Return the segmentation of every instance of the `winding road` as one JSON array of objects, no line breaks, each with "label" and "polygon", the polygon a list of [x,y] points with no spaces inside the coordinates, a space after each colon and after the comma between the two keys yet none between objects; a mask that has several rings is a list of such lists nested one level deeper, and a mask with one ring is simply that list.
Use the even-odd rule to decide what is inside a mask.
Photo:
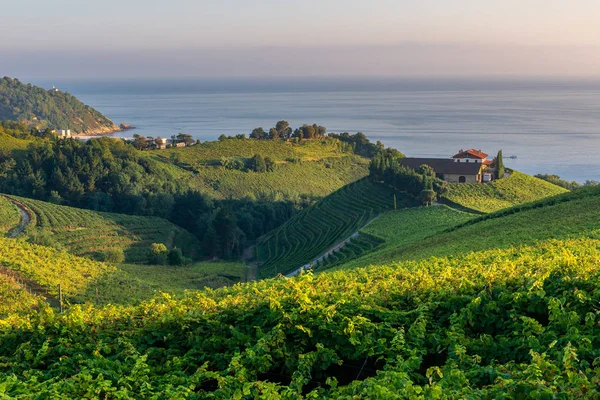
[{"label": "winding road", "polygon": [[20,224],[16,227],[12,229],[8,235],[9,238],[14,238],[23,233],[31,221],[31,217],[27,209],[19,202],[8,197],[4,197],[9,201],[16,205],[21,215],[21,219]]}]

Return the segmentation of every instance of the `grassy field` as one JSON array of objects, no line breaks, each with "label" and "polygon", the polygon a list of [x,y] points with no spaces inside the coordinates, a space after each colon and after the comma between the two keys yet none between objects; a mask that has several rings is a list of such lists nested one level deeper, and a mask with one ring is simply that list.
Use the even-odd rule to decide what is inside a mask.
[{"label": "grassy field", "polygon": [[448,184],[446,192],[441,196],[461,206],[485,213],[491,212],[521,204],[534,201],[566,192],[567,190],[543,180],[521,173],[517,171],[513,171],[510,177],[502,179],[485,184],[468,184],[460,183]]},{"label": "grassy field", "polygon": [[[278,273],[286,274],[313,260],[328,249],[351,235],[380,213],[393,208],[393,200],[394,192],[388,186],[373,182],[366,178],[344,187],[295,216],[279,228],[267,235],[257,246],[257,259],[263,263],[259,268],[259,276],[264,277],[274,276]],[[398,208],[414,205],[414,201],[405,196],[398,195]]]},{"label": "grassy field", "polygon": [[75,255],[101,260],[106,250],[122,249],[128,262],[145,262],[148,256],[149,247],[153,243],[162,243],[170,247],[178,247],[187,255],[193,257],[201,245],[193,235],[164,219],[153,217],[144,217],[119,214],[97,212],[53,204],[19,197],[10,196],[26,206],[33,214],[32,222],[25,232],[34,238],[42,235],[42,244],[65,249]]},{"label": "grassy field", "polygon": [[134,264],[125,264],[117,265],[117,270],[90,283],[85,292],[75,299],[80,302],[91,302],[95,304],[135,304],[152,298],[160,292],[164,292],[176,295],[181,295],[186,291],[200,290],[204,288],[217,288],[232,285],[244,281],[244,265],[240,262],[202,262],[187,266],[153,266]]},{"label": "grassy field", "polygon": [[16,226],[20,223],[21,217],[19,212],[17,208],[14,204],[4,197],[0,196],[0,234],[6,233]]},{"label": "grassy field", "polygon": [[[217,199],[262,198],[268,199],[279,198],[293,198],[297,196],[305,195],[315,198],[323,197],[345,185],[368,175],[368,159],[340,151],[338,142],[334,140],[322,141],[305,141],[298,144],[284,141],[229,139],[223,141],[207,142],[191,147],[143,152],[160,161],[172,171],[178,169],[175,173],[190,186]],[[274,171],[260,173],[226,168],[221,165],[221,158],[235,158],[243,160],[251,157],[256,154],[260,154],[273,160],[277,164]]]}]

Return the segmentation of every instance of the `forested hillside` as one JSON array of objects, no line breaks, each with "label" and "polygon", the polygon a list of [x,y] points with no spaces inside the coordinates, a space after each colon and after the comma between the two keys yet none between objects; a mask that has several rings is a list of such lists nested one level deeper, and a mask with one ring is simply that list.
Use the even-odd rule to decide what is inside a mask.
[{"label": "forested hillside", "polygon": [[23,122],[43,129],[47,128],[58,129],[69,129],[75,133],[88,134],[99,134],[112,132],[120,130],[113,122],[91,107],[84,104],[71,94],[60,91],[47,90],[37,86],[22,83],[18,80],[5,77],[0,79],[0,120],[11,120]]}]

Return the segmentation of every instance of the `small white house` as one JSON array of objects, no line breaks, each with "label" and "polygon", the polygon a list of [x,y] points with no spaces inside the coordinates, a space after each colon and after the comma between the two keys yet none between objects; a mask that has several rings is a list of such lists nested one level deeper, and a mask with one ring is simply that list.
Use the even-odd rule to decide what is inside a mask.
[{"label": "small white house", "polygon": [[58,137],[62,139],[71,138],[71,131],[62,129],[63,130],[57,130],[56,133]]}]

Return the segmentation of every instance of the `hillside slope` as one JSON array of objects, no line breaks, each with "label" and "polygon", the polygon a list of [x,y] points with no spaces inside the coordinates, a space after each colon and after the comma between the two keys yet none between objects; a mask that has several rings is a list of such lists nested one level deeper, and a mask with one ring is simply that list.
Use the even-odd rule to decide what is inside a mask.
[{"label": "hillside slope", "polygon": [[[287,274],[309,262],[337,243],[345,239],[363,226],[380,212],[394,208],[394,191],[386,185],[374,182],[365,178],[348,185],[328,196],[292,218],[279,228],[267,235],[257,246],[256,252],[258,260],[263,264],[259,267],[259,276],[264,277],[274,276],[278,273]],[[397,193],[397,207],[414,206],[414,200]]]},{"label": "hillside slope", "polygon": [[267,397],[272,398],[506,398],[598,398],[599,327],[596,306],[600,301],[598,260],[600,241],[596,239],[551,240],[537,245],[472,253],[453,258],[440,258],[323,274],[305,274],[296,279],[273,279],[190,295],[181,301],[166,296],[136,307],[76,308],[60,316],[48,310],[25,317],[16,316],[0,322],[0,379],[5,394],[10,397],[28,396],[78,398],[92,397],[245,398]]},{"label": "hillside slope", "polygon": [[[275,140],[226,139],[221,141],[207,142],[189,147],[152,151],[147,153],[166,164],[180,167],[182,177],[190,187],[194,188],[217,199],[239,199],[244,198],[274,200],[302,197],[319,198],[327,195],[347,184],[364,177],[368,174],[368,159],[342,150],[340,141],[332,138],[315,141],[304,141],[297,143],[289,141]],[[249,171],[244,165],[256,154],[270,158],[275,164],[272,171],[260,172]]]},{"label": "hillside slope", "polygon": [[119,127],[92,107],[86,105],[70,94],[59,91],[46,90],[40,87],[22,83],[18,80],[5,77],[0,79],[0,120],[8,120],[23,121],[41,128],[49,127],[55,129],[71,129],[74,133],[87,134],[100,134],[118,131]]},{"label": "hillside slope", "polygon": [[[600,186],[578,190],[478,217],[473,216],[462,219],[456,219],[443,230],[434,231],[429,228],[442,223],[449,217],[441,214],[436,221],[427,220],[426,209],[420,209],[398,212],[398,218],[407,220],[403,225],[409,227],[387,235],[387,243],[378,251],[348,262],[338,267],[342,269],[394,262],[401,260],[421,259],[432,256],[456,256],[475,251],[506,248],[523,244],[533,244],[542,240],[576,238],[582,236],[597,238],[600,231]],[[394,229],[394,218],[382,218],[365,230],[369,233],[384,236],[380,232]]]},{"label": "hillside slope", "polygon": [[8,196],[23,205],[31,211],[32,222],[25,232],[34,240],[46,245],[62,248],[75,255],[89,257],[95,259],[102,259],[106,250],[122,249],[128,262],[145,262],[148,257],[148,252],[152,243],[165,243],[169,248],[176,247],[181,249],[186,256],[193,257],[197,255],[201,245],[195,237],[183,229],[162,218],[135,216],[120,214],[98,212],[70,207],[14,196]]},{"label": "hillside slope", "polygon": [[512,171],[510,177],[483,184],[470,184],[458,183],[448,184],[446,192],[443,194],[443,198],[464,207],[481,212],[487,213],[552,196],[567,192],[567,190],[551,183],[516,171]]}]

